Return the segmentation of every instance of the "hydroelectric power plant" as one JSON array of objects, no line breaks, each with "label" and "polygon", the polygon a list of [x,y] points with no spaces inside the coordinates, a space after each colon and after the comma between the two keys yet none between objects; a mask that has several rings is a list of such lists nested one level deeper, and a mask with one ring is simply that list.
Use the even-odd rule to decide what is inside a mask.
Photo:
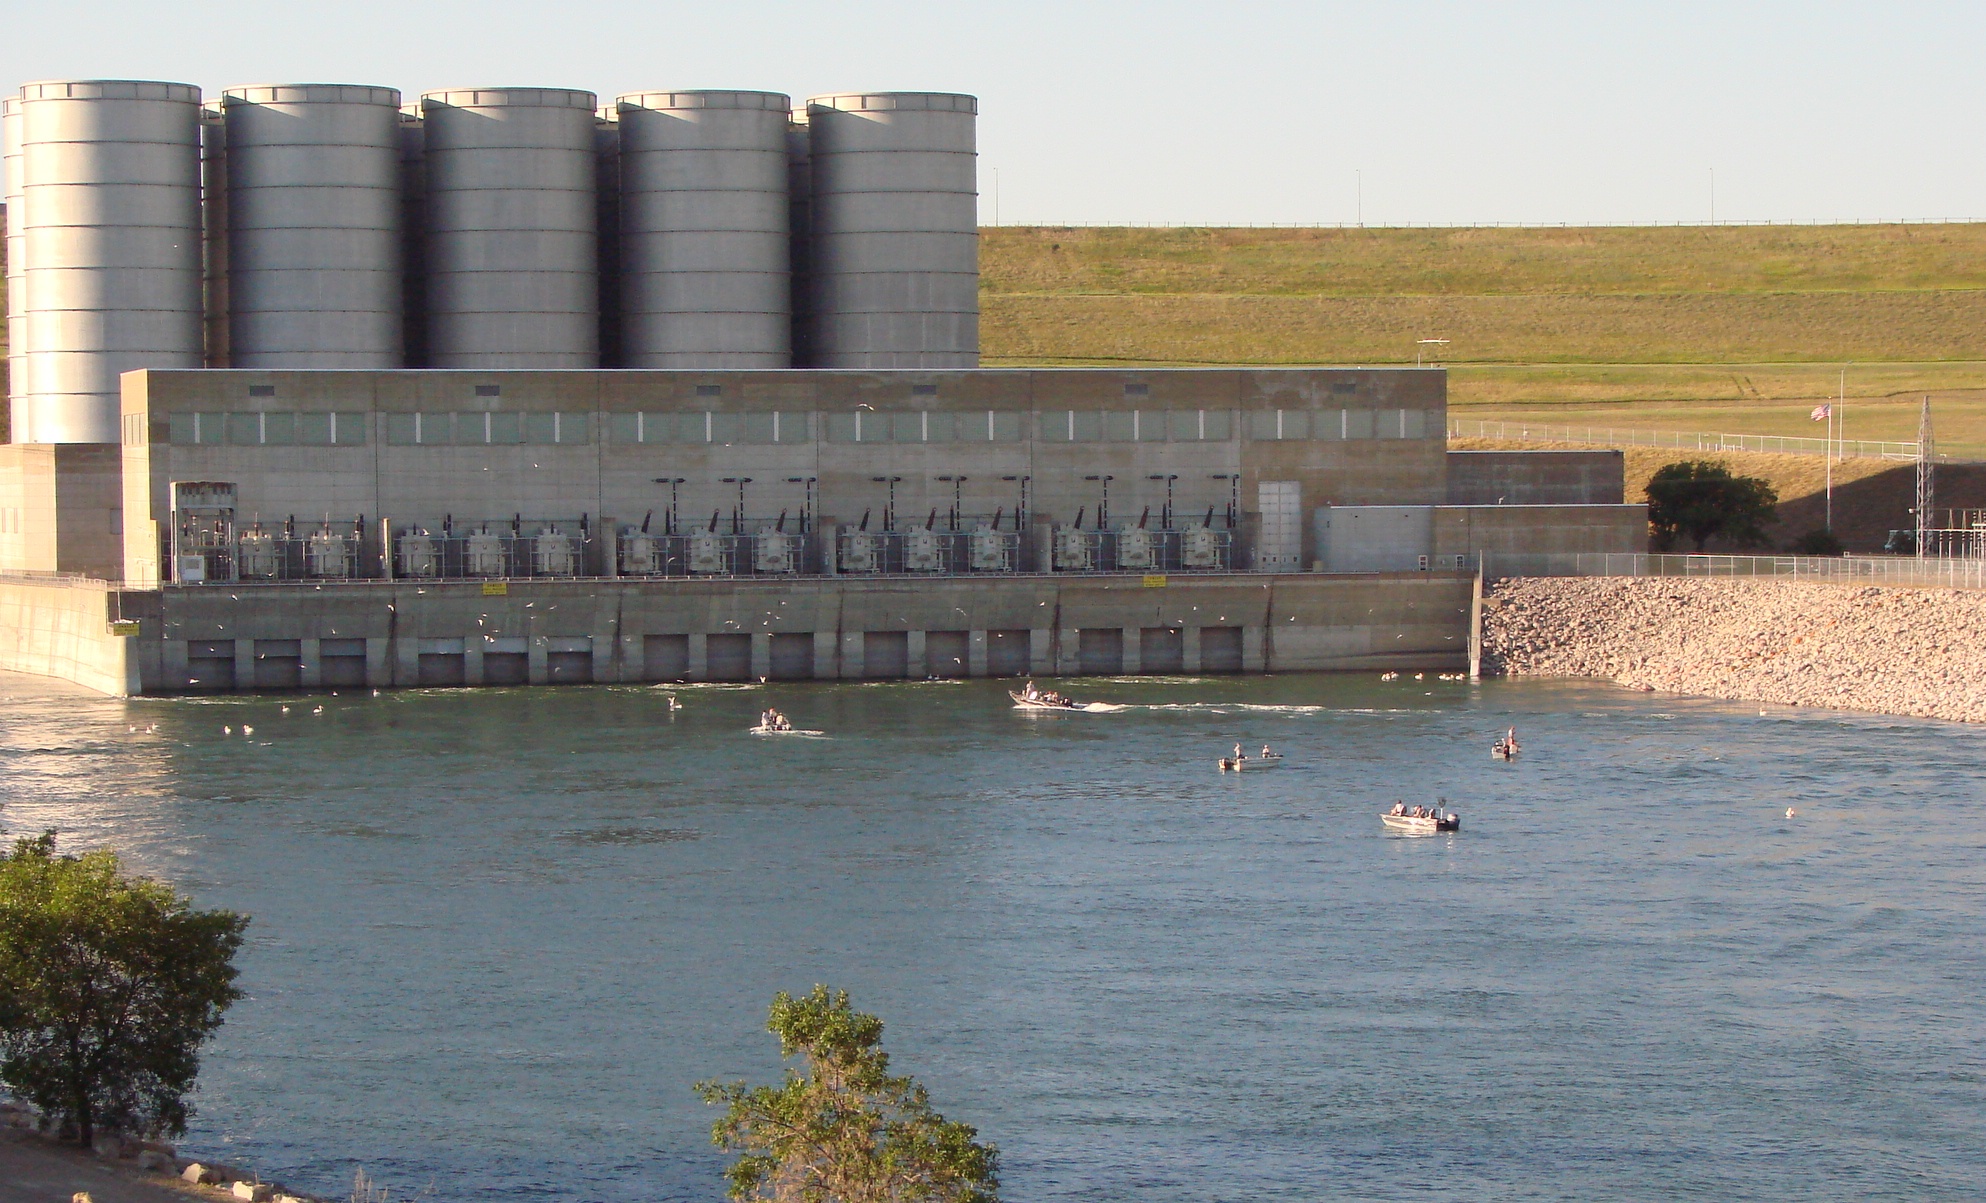
[{"label": "hydroelectric power plant", "polygon": [[29,83],[3,101],[11,444],[0,449],[0,667],[64,677],[110,693],[372,686],[1468,667],[1484,553],[1635,550],[1645,531],[1644,507],[1624,505],[1617,452],[1449,453],[1444,371],[1414,368],[980,369],[974,97],[940,93],[847,93],[806,100],[760,91],[642,91],[602,106],[590,91],[461,87],[404,99],[391,87],[313,84],[233,87],[210,101],[189,85],[131,80]]}]

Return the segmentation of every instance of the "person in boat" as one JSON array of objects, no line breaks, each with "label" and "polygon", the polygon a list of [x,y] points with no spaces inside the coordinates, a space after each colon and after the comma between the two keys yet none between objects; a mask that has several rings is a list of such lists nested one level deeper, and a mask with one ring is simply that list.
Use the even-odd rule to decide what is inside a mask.
[{"label": "person in boat", "polygon": [[1406,807],[1404,801],[1397,801],[1389,813],[1394,816],[1404,816]]},{"label": "person in boat", "polygon": [[1270,745],[1264,744],[1261,749],[1260,756],[1265,759],[1273,756]]},{"label": "person in boat", "polygon": [[1245,758],[1241,744],[1237,743],[1233,749],[1233,759],[1238,763]]},{"label": "person in boat", "polygon": [[1023,699],[1031,702],[1039,700],[1039,694],[1033,681],[1029,680],[1024,685],[1021,695]]},{"label": "person in boat", "polygon": [[1510,727],[1508,731],[1503,743],[1506,750],[1513,754],[1517,753],[1519,749],[1517,740],[1515,736],[1514,727]]}]

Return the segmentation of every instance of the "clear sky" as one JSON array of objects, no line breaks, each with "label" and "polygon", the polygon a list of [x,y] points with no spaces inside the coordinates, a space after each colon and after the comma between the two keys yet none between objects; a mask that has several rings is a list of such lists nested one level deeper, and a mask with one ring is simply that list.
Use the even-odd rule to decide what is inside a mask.
[{"label": "clear sky", "polygon": [[706,0],[705,4],[424,0],[194,4],[143,0],[0,0],[0,83],[62,77],[141,77],[195,82],[212,94],[240,82],[379,82],[413,93],[442,86],[543,84],[614,93],[654,88],[741,87],[805,94],[853,90],[957,90],[980,96],[982,218],[1006,222],[1290,223],[1661,222],[1709,220],[1722,220],[1986,218],[1986,3],[1587,0],[1583,3],[1241,0],[1128,4],[872,0],[835,4]]}]

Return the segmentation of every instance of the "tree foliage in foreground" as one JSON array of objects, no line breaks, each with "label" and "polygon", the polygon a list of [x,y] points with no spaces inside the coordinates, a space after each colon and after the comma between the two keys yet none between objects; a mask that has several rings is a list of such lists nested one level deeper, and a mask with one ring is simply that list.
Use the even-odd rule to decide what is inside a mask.
[{"label": "tree foliage in foreground", "polygon": [[1742,547],[1768,543],[1763,526],[1776,519],[1777,494],[1764,479],[1733,476],[1725,465],[1712,461],[1684,461],[1663,466],[1654,473],[1646,488],[1651,531],[1656,551],[1669,552],[1679,536],[1688,536],[1699,553],[1711,537],[1719,536]]},{"label": "tree foliage in foreground", "polygon": [[798,1000],[781,991],[772,1003],[768,1029],[779,1038],[783,1057],[801,1057],[803,1070],[788,1066],[784,1084],[771,1088],[703,1081],[695,1088],[708,1104],[726,1106],[726,1114],[712,1126],[714,1143],[745,1155],[727,1171],[731,1198],[752,1203],[997,1203],[997,1147],[977,1141],[973,1126],[946,1120],[931,1108],[926,1090],[913,1079],[888,1074],[888,1055],[881,1050],[881,1019],[852,1010],[848,994],[820,985]]},{"label": "tree foliage in foreground", "polygon": [[239,998],[232,961],[242,941],[248,918],[228,911],[196,911],[164,883],[125,875],[109,849],[58,857],[53,833],[18,840],[10,854],[0,855],[0,1083],[56,1121],[63,1134],[90,1144],[99,1130],[146,1135],[183,1133],[191,1109],[186,1100],[198,1074],[200,1045],[222,1024],[222,1013]]}]

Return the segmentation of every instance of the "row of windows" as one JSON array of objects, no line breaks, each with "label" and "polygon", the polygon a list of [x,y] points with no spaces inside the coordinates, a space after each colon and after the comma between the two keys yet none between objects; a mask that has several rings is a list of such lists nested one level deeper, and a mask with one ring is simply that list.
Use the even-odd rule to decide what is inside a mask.
[{"label": "row of windows", "polygon": [[[1018,443],[1025,437],[1026,414],[1016,411],[931,412],[858,410],[817,415],[802,411],[613,413],[607,416],[607,435],[612,442],[642,444],[803,444],[822,438],[831,443]],[[587,412],[456,412],[382,414],[384,440],[391,445],[525,445],[585,444],[591,441],[591,418]],[[1235,436],[1235,410],[1052,410],[1036,414],[1034,437],[1048,443],[1229,441]],[[358,445],[366,442],[366,415],[356,413],[170,413],[169,438],[174,445]],[[1427,413],[1420,409],[1243,410],[1244,436],[1253,441],[1408,439],[1428,438]],[[141,415],[127,415],[126,439],[136,441],[135,431]]]}]

